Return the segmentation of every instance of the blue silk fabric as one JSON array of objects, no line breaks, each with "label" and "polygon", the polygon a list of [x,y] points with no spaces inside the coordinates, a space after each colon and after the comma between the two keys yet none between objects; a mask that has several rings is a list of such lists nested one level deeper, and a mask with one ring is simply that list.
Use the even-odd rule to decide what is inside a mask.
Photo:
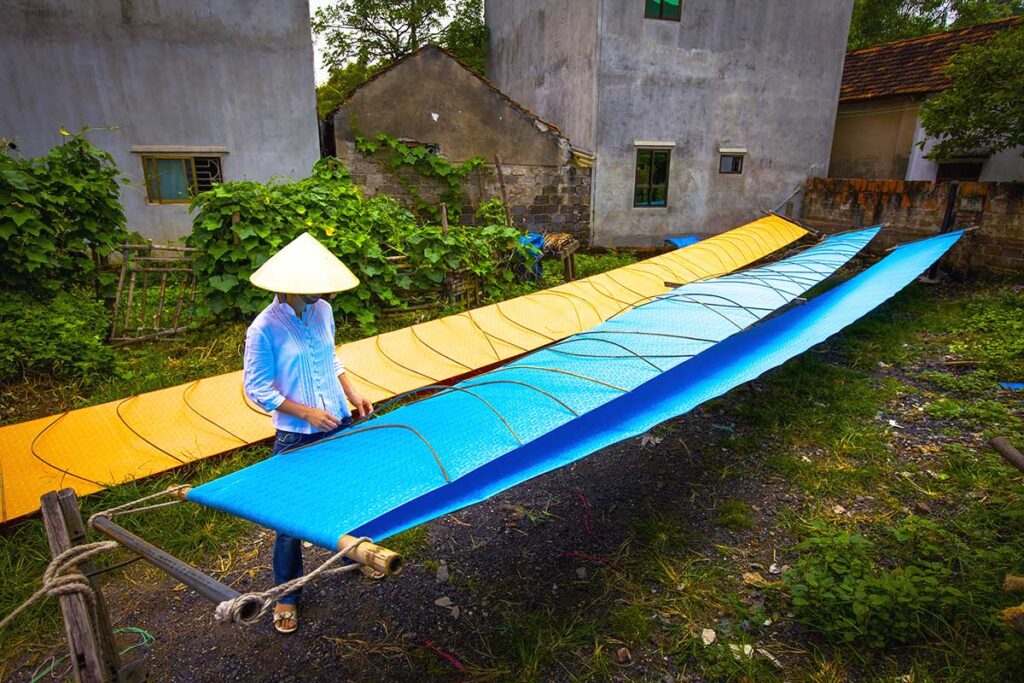
[{"label": "blue silk fabric", "polygon": [[898,248],[874,266],[824,294],[770,317],[842,266],[878,232],[873,228],[831,237],[816,246],[781,261],[723,277],[688,284],[631,309],[624,301],[624,312],[599,326],[362,424],[335,437],[262,462],[190,490],[188,499],[333,549],[343,534],[367,535],[378,540],[451,511],[482,501],[519,483],[572,462],[606,446],[640,434],[774,368],[845,327],[896,293],[947,251],[962,233],[949,233]]}]

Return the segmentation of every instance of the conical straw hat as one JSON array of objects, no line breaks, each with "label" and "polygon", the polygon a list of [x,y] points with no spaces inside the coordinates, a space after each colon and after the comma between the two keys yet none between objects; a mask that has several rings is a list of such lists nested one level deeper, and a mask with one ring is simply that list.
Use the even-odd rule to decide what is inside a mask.
[{"label": "conical straw hat", "polygon": [[277,293],[302,294],[319,294],[343,291],[357,287],[360,281],[343,263],[314,237],[307,232],[297,237],[268,260],[250,276],[250,282],[257,287]]}]

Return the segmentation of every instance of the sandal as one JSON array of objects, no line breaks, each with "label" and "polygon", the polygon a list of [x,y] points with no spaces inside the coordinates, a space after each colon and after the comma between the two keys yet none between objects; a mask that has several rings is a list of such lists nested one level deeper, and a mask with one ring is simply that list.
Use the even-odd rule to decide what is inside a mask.
[{"label": "sandal", "polygon": [[[286,634],[294,632],[297,628],[298,624],[297,615],[297,607],[289,605],[290,609],[278,611],[276,608],[273,614],[273,627],[280,633]],[[291,622],[290,628],[286,627],[282,622]]]},{"label": "sandal", "polygon": [[361,565],[359,572],[365,577],[376,581],[384,579],[386,575],[382,572],[366,565]]}]

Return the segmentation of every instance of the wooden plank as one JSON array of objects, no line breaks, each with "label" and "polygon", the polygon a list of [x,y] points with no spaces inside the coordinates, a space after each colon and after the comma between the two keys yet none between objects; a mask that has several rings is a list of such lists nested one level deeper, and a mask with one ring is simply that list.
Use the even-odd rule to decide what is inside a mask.
[{"label": "wooden plank", "polygon": [[505,210],[506,218],[506,226],[512,226],[512,219],[502,169],[502,163],[499,155],[495,155],[495,170],[498,177],[500,190]]},{"label": "wooden plank", "polygon": [[[108,610],[97,580],[93,578],[88,579],[96,595],[94,610],[96,637],[101,661],[111,680],[116,680],[120,666],[119,655]],[[63,489],[58,494],[58,500],[63,514],[71,545],[79,545],[89,542],[75,492],[71,489]],[[85,574],[90,574],[97,568],[91,559],[79,564],[79,569]]]},{"label": "wooden plank", "polygon": [[[74,680],[83,683],[110,683],[100,659],[100,651],[86,598],[78,593],[58,597],[63,616]],[[41,497],[41,511],[51,552],[54,557],[71,547],[70,537],[58,498],[57,492],[50,492]]]}]

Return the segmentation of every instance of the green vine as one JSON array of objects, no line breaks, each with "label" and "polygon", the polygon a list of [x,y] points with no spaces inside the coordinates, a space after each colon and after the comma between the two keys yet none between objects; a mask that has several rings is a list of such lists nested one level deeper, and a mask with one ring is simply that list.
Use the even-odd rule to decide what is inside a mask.
[{"label": "green vine", "polygon": [[92,145],[82,134],[73,135],[61,129],[64,140],[41,157],[23,158],[14,156],[5,140],[0,140],[0,285],[40,293],[55,293],[72,283],[91,284],[99,295],[113,295],[114,273],[105,267],[107,256],[126,240],[125,217],[120,201],[117,166],[109,153]]},{"label": "green vine", "polygon": [[481,224],[471,229],[453,223],[448,230],[435,224],[421,225],[411,212],[386,195],[365,198],[338,158],[326,158],[316,162],[309,178],[290,183],[238,181],[218,184],[193,199],[192,209],[197,212],[187,244],[202,250],[195,261],[203,305],[212,313],[238,317],[253,315],[266,305],[270,295],[250,285],[247,277],[290,240],[307,230],[347,264],[362,281],[358,288],[341,293],[334,299],[334,310],[371,331],[380,310],[420,303],[420,299],[434,297],[450,273],[461,271],[476,275],[485,296],[493,296],[514,282],[514,267],[525,259],[518,229],[485,222],[504,211],[500,204],[486,203],[487,211],[477,217]]},{"label": "green vine", "polygon": [[[356,132],[355,142],[356,150],[365,156],[383,156],[391,169],[407,168],[426,178],[434,180],[444,189],[440,195],[440,201],[448,206],[449,215],[460,216],[464,209],[466,197],[464,183],[471,172],[484,166],[485,160],[477,155],[460,164],[455,164],[422,146],[411,146],[384,133],[378,134],[371,140]],[[408,193],[417,212],[428,215],[434,220],[441,220],[438,206],[424,199],[415,186],[402,176],[398,176],[398,181]]]}]

